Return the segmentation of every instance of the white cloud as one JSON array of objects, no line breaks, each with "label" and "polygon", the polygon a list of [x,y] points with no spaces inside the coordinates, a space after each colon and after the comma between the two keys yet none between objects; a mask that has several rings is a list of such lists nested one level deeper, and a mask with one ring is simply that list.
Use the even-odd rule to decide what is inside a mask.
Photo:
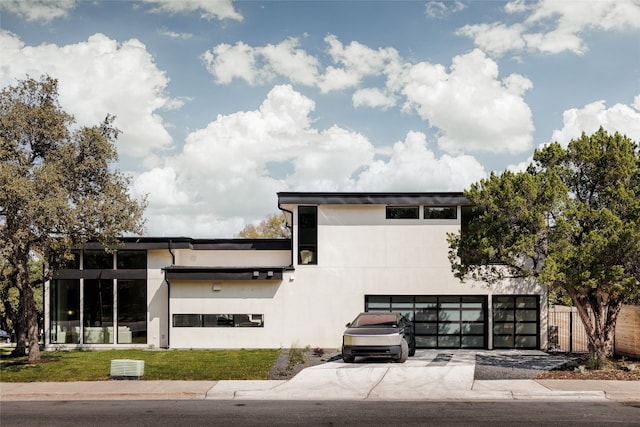
[{"label": "white cloud", "polygon": [[259,73],[256,67],[256,55],[253,48],[242,42],[239,42],[234,45],[224,44],[220,44],[202,54],[201,57],[209,73],[213,75],[218,83],[224,84],[228,84],[235,78],[241,79],[252,85],[263,82],[261,81],[267,78],[267,73],[263,73],[265,77],[259,77]]},{"label": "white cloud", "polygon": [[590,103],[579,109],[576,108],[568,110],[563,113],[563,129],[553,131],[551,140],[566,146],[571,139],[579,138],[583,132],[589,135],[595,133],[601,126],[610,133],[618,132],[627,136],[635,141],[640,141],[640,104],[639,106],[640,95],[635,97],[635,103],[633,107],[622,104],[616,104],[610,108],[606,108],[605,101],[601,100]]},{"label": "white cloud", "polygon": [[201,57],[207,69],[216,79],[217,83],[228,84],[235,78],[243,80],[252,85],[270,82],[277,76],[288,78],[291,82],[312,86],[317,82],[317,76],[318,60],[298,47],[299,43],[297,38],[289,38],[276,45],[271,44],[261,47],[252,47],[242,42],[238,42],[234,45],[220,44],[202,54]]},{"label": "white cloud", "polygon": [[[333,63],[322,71],[320,61],[304,52],[299,46],[297,39],[287,39],[279,44],[253,48],[240,41],[234,45],[219,44],[201,56],[207,67],[218,83],[227,84],[237,77],[253,85],[266,83],[278,76],[286,78],[291,82],[317,87],[323,92],[353,88],[352,102],[355,107],[379,108],[385,110],[395,106],[400,98],[405,97],[405,111],[415,111],[426,121],[440,130],[439,147],[452,154],[477,151],[519,153],[530,148],[533,129],[531,112],[523,97],[532,86],[531,80],[515,73],[498,81],[498,65],[478,49],[467,54],[454,57],[450,72],[442,65],[423,62],[416,64],[405,63],[394,48],[372,49],[357,42],[344,45],[332,34],[325,38]],[[377,86],[360,87],[366,79]]]},{"label": "white cloud", "polygon": [[614,0],[580,1],[575,2],[551,0],[540,0],[535,3],[526,3],[522,1],[510,2],[505,7],[505,11],[510,14],[526,14],[522,22],[510,25],[500,22],[486,24],[467,25],[459,29],[457,33],[472,38],[478,47],[491,54],[502,55],[510,51],[525,49],[531,51],[553,54],[568,51],[581,55],[588,49],[583,38],[586,33],[593,31],[611,31],[636,30],[640,29],[640,3],[636,0]]},{"label": "white cloud", "polygon": [[403,93],[408,100],[407,109],[413,109],[433,126],[440,128],[439,147],[449,153],[461,153],[467,151],[505,152],[514,154],[523,152],[531,148],[533,127],[531,110],[522,98],[524,92],[532,87],[532,82],[520,75],[511,75],[501,81],[498,78],[498,65],[481,51],[476,49],[470,53],[454,57],[449,72],[440,64],[420,63],[412,66],[407,73]]},{"label": "white cloud", "polygon": [[[336,66],[328,66],[318,85],[323,92],[358,87],[366,77],[388,76],[391,72],[400,68],[401,59],[396,49],[390,47],[374,49],[354,41],[345,46],[335,35],[328,35],[324,38],[328,46],[328,53]],[[383,105],[388,105],[391,95],[378,91],[388,100]],[[362,96],[358,95],[354,100]]]},{"label": "white cloud", "polygon": [[319,87],[323,93],[340,90],[350,89],[358,86],[360,81],[360,76],[344,68],[337,68],[329,65],[326,69],[324,74],[318,84]]},{"label": "white cloud", "polygon": [[220,20],[227,19],[242,21],[243,17],[234,9],[232,0],[142,0],[143,2],[155,5],[150,11],[157,13],[167,13],[171,14],[182,13],[200,12],[203,19],[216,19]]},{"label": "white cloud", "polygon": [[[634,98],[634,103],[630,106],[622,104],[616,104],[608,109],[604,100],[592,102],[581,108],[575,108],[567,110],[563,113],[563,127],[553,131],[550,141],[557,142],[566,147],[571,140],[580,138],[583,132],[591,136],[601,127],[611,134],[616,132],[625,135],[636,142],[640,140],[640,94]],[[533,156],[529,156],[526,160],[508,166],[507,170],[518,171],[524,171],[533,160]],[[543,148],[548,142],[540,144],[538,148]]]},{"label": "white cloud", "polygon": [[353,105],[356,107],[366,106],[386,110],[391,107],[395,106],[396,102],[394,98],[378,88],[367,88],[358,90],[353,94],[352,99]]},{"label": "white cloud", "polygon": [[378,160],[369,165],[361,175],[358,184],[358,191],[460,191],[486,176],[483,166],[473,157],[464,155],[456,156],[443,155],[440,159],[427,146],[426,135],[420,132],[409,132],[403,142],[395,142],[388,161]]},{"label": "white cloud", "polygon": [[177,175],[175,170],[169,166],[165,168],[156,168],[145,172],[136,177],[132,190],[133,194],[139,197],[149,195],[148,202],[153,206],[166,208],[167,207],[184,206],[188,204],[189,198],[188,194],[181,190],[176,181]]},{"label": "white cloud", "polygon": [[0,71],[0,82],[2,86],[15,84],[16,79],[23,79],[28,75],[37,78],[45,74],[58,79],[61,105],[67,112],[74,115],[79,125],[97,125],[109,114],[116,115],[116,126],[123,132],[117,141],[116,146],[120,154],[136,157],[143,157],[171,146],[172,140],[157,112],[162,109],[180,107],[181,101],[169,98],[165,92],[168,82],[166,75],[158,69],[152,57],[141,42],[135,39],[120,43],[101,34],[95,34],[86,41],[63,46],[44,44],[37,46],[27,46],[14,35],[0,30],[0,52],[4,61]]},{"label": "white cloud", "polygon": [[[276,204],[275,193],[285,190],[306,191],[425,191],[460,190],[485,175],[482,167],[473,157],[445,155],[439,158],[427,147],[425,134],[409,133],[406,140],[388,147],[376,148],[365,136],[334,125],[326,129],[313,128],[314,102],[286,85],[274,87],[256,110],[220,115],[205,128],[192,132],[186,139],[182,152],[165,160],[164,165],[137,177],[133,186],[135,195],[149,193],[149,235],[187,234],[191,236],[226,237],[238,232],[244,225],[261,219],[273,211]],[[274,179],[268,171],[269,164],[290,164],[290,172],[281,179]],[[386,160],[375,160],[381,154]]]},{"label": "white cloud", "polygon": [[398,52],[393,48],[386,48],[372,49],[360,43],[353,41],[347,46],[340,42],[337,37],[333,35],[325,36],[325,42],[329,45],[328,52],[335,63],[344,66],[345,69],[355,74],[360,79],[367,76],[374,76],[383,73],[388,63],[393,63],[400,60]]},{"label": "white cloud", "polygon": [[328,52],[335,65],[328,65],[322,74],[320,61],[302,49],[297,38],[289,38],[275,45],[271,44],[264,46],[252,47],[242,42],[238,42],[234,45],[220,44],[202,54],[201,57],[207,69],[215,78],[218,83],[228,84],[235,78],[243,80],[252,85],[268,83],[279,77],[285,78],[294,83],[318,87],[323,93],[357,87],[365,77],[381,76],[398,69],[399,55],[394,48],[382,48],[375,50],[354,41],[345,47],[333,34],[324,38],[328,46]]},{"label": "white cloud", "polygon": [[70,11],[76,8],[77,0],[58,0],[54,1],[46,0],[2,0],[0,3],[0,9],[19,16],[27,21],[47,23],[59,18],[63,18],[67,17]]},{"label": "white cloud", "polygon": [[173,39],[186,40],[190,39],[194,36],[193,35],[192,33],[186,33],[184,32],[180,33],[168,30],[168,29],[163,27],[159,30],[159,34]]},{"label": "white cloud", "polygon": [[525,28],[522,24],[508,25],[498,22],[488,24],[467,25],[459,29],[456,33],[462,35],[473,38],[477,46],[487,52],[500,56],[511,50],[519,50],[526,47],[526,43],[523,34]]},{"label": "white cloud", "polygon": [[455,2],[447,1],[429,1],[425,7],[425,13],[427,17],[432,18],[444,18],[454,13],[464,10],[467,6],[460,1],[453,1]]},{"label": "white cloud", "polygon": [[268,63],[273,72],[277,74],[288,78],[294,83],[298,83],[310,86],[317,80],[317,69],[319,64],[317,59],[309,55],[303,50],[299,48],[299,44],[297,38],[290,38],[276,45],[269,44],[261,49],[261,54]]}]

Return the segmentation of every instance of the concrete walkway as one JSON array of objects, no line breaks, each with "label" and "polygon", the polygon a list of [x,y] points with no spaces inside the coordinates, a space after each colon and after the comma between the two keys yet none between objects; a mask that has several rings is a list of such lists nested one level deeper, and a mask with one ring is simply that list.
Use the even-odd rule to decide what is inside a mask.
[{"label": "concrete walkway", "polygon": [[[341,361],[329,362],[303,370],[291,380],[241,381],[124,381],[73,382],[51,383],[0,383],[0,397],[1,401],[18,400],[46,400],[145,399],[288,400],[423,400],[445,401],[454,400],[465,401],[524,400],[528,399],[547,400],[613,400],[621,402],[640,402],[640,382],[628,381],[581,381],[516,379],[502,380],[474,380],[474,374],[477,352],[471,351],[449,350],[440,351],[422,350],[403,364],[369,360],[364,363],[345,364]],[[542,352],[528,352],[540,359]],[[523,353],[511,353],[512,357]]]}]

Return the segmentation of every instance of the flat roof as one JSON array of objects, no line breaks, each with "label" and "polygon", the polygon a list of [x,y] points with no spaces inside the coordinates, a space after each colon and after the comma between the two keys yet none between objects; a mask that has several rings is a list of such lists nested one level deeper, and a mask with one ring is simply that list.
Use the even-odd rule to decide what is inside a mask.
[{"label": "flat roof", "polygon": [[346,192],[277,192],[279,205],[287,204],[292,205],[301,205],[305,204],[320,205],[326,204],[343,205],[348,204],[352,205],[363,204],[390,205],[408,205],[412,204],[431,205],[469,205],[469,202],[462,192]]},{"label": "flat roof", "polygon": [[[119,239],[122,244],[112,246],[111,249],[120,250],[149,249],[169,249],[216,250],[291,250],[292,246],[291,239],[245,239],[241,238],[225,239],[198,239],[183,237],[123,237]],[[82,246],[83,249],[103,249],[103,246],[98,242],[89,242]]]}]

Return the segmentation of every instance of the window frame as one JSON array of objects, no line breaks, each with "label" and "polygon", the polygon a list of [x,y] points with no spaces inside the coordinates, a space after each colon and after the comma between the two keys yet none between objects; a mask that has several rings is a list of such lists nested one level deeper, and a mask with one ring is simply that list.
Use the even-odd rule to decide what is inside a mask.
[{"label": "window frame", "polygon": [[[423,205],[423,219],[428,220],[458,220],[458,205]],[[436,212],[452,212],[453,216],[444,215],[440,216],[427,215],[427,211]]]},{"label": "window frame", "polygon": [[[264,328],[264,314],[250,313],[251,314],[239,313],[230,314],[208,313],[173,313],[171,319],[173,328],[260,328]],[[176,324],[177,319],[190,319],[189,324]],[[227,322],[220,323],[220,319],[226,319]],[[211,320],[215,317],[215,322]],[[260,319],[255,322],[254,319]]]},{"label": "window frame", "polygon": [[298,220],[297,241],[298,265],[318,265],[318,206],[303,205],[298,207],[297,214]]},{"label": "window frame", "polygon": [[[386,205],[385,208],[385,219],[390,220],[413,220],[420,219],[420,205]],[[397,212],[394,214],[391,212]]]}]

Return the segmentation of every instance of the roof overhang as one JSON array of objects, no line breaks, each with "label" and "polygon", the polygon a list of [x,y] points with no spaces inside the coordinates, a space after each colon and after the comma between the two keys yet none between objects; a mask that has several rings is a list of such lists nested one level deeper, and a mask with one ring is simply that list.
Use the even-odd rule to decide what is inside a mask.
[{"label": "roof overhang", "polygon": [[[124,237],[119,239],[120,243],[109,247],[113,250],[140,250],[169,249],[175,250],[180,249],[205,250],[291,250],[292,244],[290,239],[197,239],[182,237],[173,238],[169,237]],[[89,250],[101,250],[105,248],[100,242],[89,242],[82,245],[82,249]]]},{"label": "roof overhang", "polygon": [[360,204],[379,205],[410,205],[414,204],[427,205],[469,205],[469,202],[462,192],[416,192],[394,193],[356,193],[298,192],[278,192],[278,201],[279,205],[302,205],[306,204],[315,205],[356,205]]},{"label": "roof overhang", "polygon": [[242,280],[282,280],[283,276],[283,272],[290,268],[281,266],[273,267],[202,267],[180,266],[170,266],[163,269],[165,271],[167,280]]}]

